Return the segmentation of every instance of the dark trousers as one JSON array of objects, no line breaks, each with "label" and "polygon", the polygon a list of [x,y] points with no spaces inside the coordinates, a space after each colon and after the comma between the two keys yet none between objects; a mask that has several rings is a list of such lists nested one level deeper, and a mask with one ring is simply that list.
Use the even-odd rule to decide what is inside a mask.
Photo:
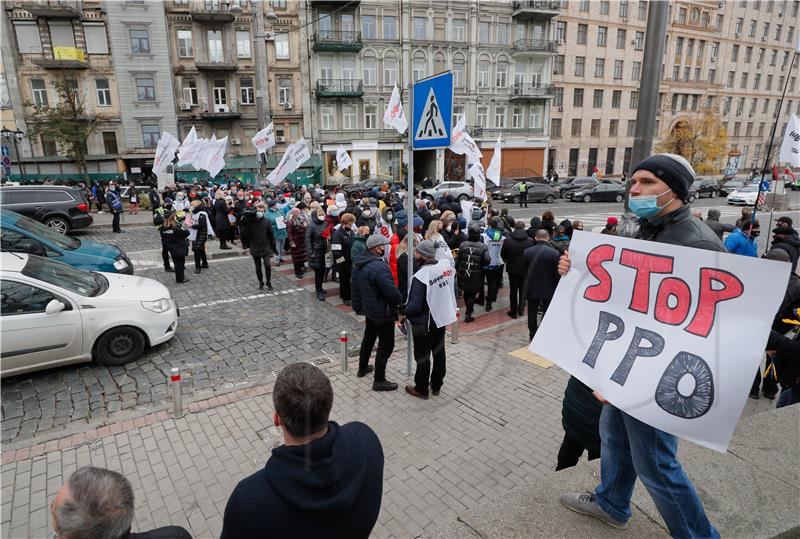
[{"label": "dark trousers", "polygon": [[168,249],[167,249],[165,240],[162,238],[161,242],[162,244],[162,248],[161,253],[164,266],[165,270],[170,268],[170,257]]},{"label": "dark trousers", "polygon": [[304,263],[302,262],[293,262],[294,269],[295,273],[295,275],[299,277],[302,273],[304,269]]},{"label": "dark trousers", "polygon": [[485,269],[487,284],[487,289],[485,301],[487,307],[496,301],[500,282],[502,278],[502,267],[499,267],[491,269]]},{"label": "dark trousers", "polygon": [[220,244],[220,248],[223,249],[227,248],[226,237],[228,233],[225,231],[226,232],[222,232],[219,236]]},{"label": "dark trousers", "polygon": [[374,382],[386,381],[386,375],[385,373],[388,360],[394,349],[395,339],[395,321],[377,322],[367,318],[365,322],[365,329],[361,344],[359,358],[359,371],[365,371],[369,363],[370,356],[377,337],[378,341],[378,347],[375,360]]},{"label": "dark trousers", "polygon": [[351,275],[352,269],[349,264],[343,264],[338,266],[339,274],[340,296],[341,300],[351,300]]},{"label": "dark trousers", "polygon": [[172,257],[175,271],[176,281],[179,283],[185,280],[184,268],[185,270],[185,256],[177,256],[173,254]]},{"label": "dark trousers", "polygon": [[522,315],[525,307],[525,298],[523,294],[523,287],[525,280],[525,275],[517,275],[508,273],[510,289],[510,310],[512,314]]},{"label": "dark trousers", "polygon": [[116,210],[113,214],[112,221],[112,231],[115,232],[121,232],[120,225],[120,220],[121,212],[116,212]]},{"label": "dark trousers", "polygon": [[550,299],[539,299],[527,298],[528,306],[528,320],[529,338],[532,340],[538,328],[538,309],[541,304],[543,313],[545,313],[550,303]]},{"label": "dark trousers", "polygon": [[577,464],[584,450],[588,451],[588,460],[592,460],[600,457],[600,448],[585,448],[576,440],[565,433],[561,446],[558,453],[556,471],[574,466]]},{"label": "dark trousers", "polygon": [[315,282],[315,289],[318,293],[323,291],[323,282],[326,271],[326,268],[323,266],[318,268],[314,268]]},{"label": "dark trousers", "polygon": [[483,289],[481,286],[481,289],[473,291],[463,290],[463,294],[466,311],[466,316],[471,316],[473,313],[475,304],[479,296],[482,295]]},{"label": "dark trousers", "polygon": [[205,247],[205,243],[199,245],[195,244],[194,247],[194,259],[195,269],[208,268],[208,262]]},{"label": "dark trousers", "polygon": [[775,371],[773,366],[773,358],[770,354],[766,354],[765,370],[768,374],[763,377],[763,387],[762,384],[762,374],[759,367],[756,373],[754,382],[751,389],[751,393],[758,394],[760,385],[765,395],[774,395],[778,393],[778,388]]},{"label": "dark trousers", "polygon": [[445,331],[446,327],[429,329],[428,335],[418,335],[412,328],[416,369],[414,379],[416,391],[427,396],[430,382],[430,389],[437,392],[442,385],[446,372]]},{"label": "dark trousers", "polygon": [[[260,286],[265,283],[264,276],[266,276],[266,283],[271,285],[271,271],[270,258],[269,254],[261,256],[255,255],[251,255],[255,263],[256,275]],[[264,271],[262,274],[262,261],[264,267]]]},{"label": "dark trousers", "polygon": [[520,192],[519,205],[520,208],[524,207],[528,208],[528,195],[527,191],[522,191],[524,192]]},{"label": "dark trousers", "polygon": [[101,202],[100,201],[96,201],[96,204],[95,202],[98,212],[103,210],[103,206]]}]

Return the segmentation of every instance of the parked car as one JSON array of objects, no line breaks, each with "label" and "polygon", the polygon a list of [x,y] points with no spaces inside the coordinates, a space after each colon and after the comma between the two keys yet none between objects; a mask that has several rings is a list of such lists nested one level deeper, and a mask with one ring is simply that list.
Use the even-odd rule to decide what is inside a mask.
[{"label": "parked car", "polygon": [[[541,183],[530,181],[526,181],[527,191],[527,200],[530,202],[538,202],[543,201],[551,204],[558,196],[558,189]],[[519,185],[520,181],[509,188],[499,193],[497,198],[501,198],[505,202],[519,203],[520,198]]]},{"label": "parked car", "polygon": [[600,184],[600,181],[590,177],[577,177],[556,185],[556,187],[559,191],[559,195],[561,198],[565,198],[565,194],[569,191],[579,187],[582,188],[588,186],[595,186]]},{"label": "parked car", "polygon": [[437,200],[444,195],[451,195],[458,200],[468,200],[472,198],[474,193],[473,186],[467,182],[449,182],[443,182],[421,191],[421,197],[431,200]]},{"label": "parked car", "polygon": [[753,206],[756,202],[759,192],[759,185],[749,185],[736,189],[727,196],[726,200],[729,205],[744,205]]},{"label": "parked car", "polygon": [[695,178],[689,192],[689,202],[693,202],[697,198],[707,197],[716,198],[720,192],[720,187],[717,180],[710,178]]},{"label": "parked car", "polygon": [[0,187],[0,208],[11,210],[25,216],[42,223],[62,234],[66,234],[71,230],[87,227],[92,224],[93,219],[89,212],[89,202],[80,190],[72,187],[52,185],[53,186],[37,185],[38,186]]},{"label": "parked car", "polygon": [[744,187],[750,184],[749,180],[739,179],[733,179],[720,183],[720,194],[723,196],[727,196],[731,193],[736,190]]},{"label": "parked car", "polygon": [[491,182],[488,182],[487,193],[491,195],[493,200],[497,200],[501,199],[498,196],[500,192],[505,191],[509,189],[517,183],[517,180],[505,179],[501,178],[499,187],[495,185]]},{"label": "parked car", "polygon": [[590,202],[595,201],[609,201],[622,202],[625,196],[625,186],[615,183],[602,183],[594,186],[590,185],[571,193],[571,199],[574,201]]},{"label": "parked car", "polygon": [[0,251],[9,252],[26,253],[51,258],[80,269],[113,273],[133,274],[133,267],[131,261],[119,247],[63,235],[35,221],[9,210],[2,210],[0,214]]},{"label": "parked car", "polygon": [[119,366],[138,359],[147,346],[154,346],[172,339],[177,329],[178,309],[167,288],[156,280],[132,276],[81,270],[50,259],[27,254],[2,253],[0,275],[2,281],[1,304],[2,327],[0,376],[15,375],[62,365],[96,360],[104,365]]}]

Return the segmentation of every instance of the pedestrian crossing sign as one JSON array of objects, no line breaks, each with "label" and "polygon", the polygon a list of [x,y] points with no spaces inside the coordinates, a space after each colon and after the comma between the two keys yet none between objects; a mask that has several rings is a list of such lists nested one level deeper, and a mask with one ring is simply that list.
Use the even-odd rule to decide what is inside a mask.
[{"label": "pedestrian crossing sign", "polygon": [[427,149],[446,148],[450,146],[452,123],[453,87],[453,77],[452,72],[446,72],[415,82],[413,86],[412,143],[413,149]]}]

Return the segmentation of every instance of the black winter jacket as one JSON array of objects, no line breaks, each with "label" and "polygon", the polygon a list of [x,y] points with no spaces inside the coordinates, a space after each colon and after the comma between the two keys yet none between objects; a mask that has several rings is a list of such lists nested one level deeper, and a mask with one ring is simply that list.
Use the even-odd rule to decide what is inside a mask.
[{"label": "black winter jacket", "polygon": [[325,222],[317,219],[316,215],[313,214],[306,229],[306,248],[308,252],[309,267],[319,269],[325,267],[326,239],[322,235],[327,225]]},{"label": "black winter jacket", "polygon": [[425,208],[417,208],[416,213],[423,221],[423,226],[426,231],[428,226],[428,225],[433,218],[429,210]]},{"label": "black winter jacket", "polygon": [[704,222],[717,236],[721,240],[725,232],[731,233],[735,228],[733,225],[721,223],[718,219],[716,219],[709,217]]},{"label": "black winter jacket", "polygon": [[796,272],[798,261],[800,258],[800,238],[796,235],[787,235],[779,239],[774,239],[771,248],[782,249],[788,253],[792,267],[792,272]]},{"label": "black winter jacket", "polygon": [[463,234],[460,231],[456,234],[457,227],[454,223],[450,232],[444,227],[440,232],[445,242],[451,250],[458,249],[464,238]]},{"label": "black winter jacket", "polygon": [[358,314],[363,315],[374,322],[387,322],[397,320],[398,308],[402,301],[402,297],[394,281],[389,265],[384,259],[367,250],[354,261],[354,269],[351,280],[351,298],[353,310]]},{"label": "black winter jacket", "polygon": [[[427,328],[435,328],[436,326],[432,319],[427,301],[427,285],[414,277],[412,281],[411,289],[404,310],[404,314],[411,323],[416,326],[424,326]],[[422,265],[438,264],[437,260],[431,260]]]},{"label": "black winter jacket", "polygon": [[692,216],[690,206],[686,205],[661,217],[650,219],[639,219],[640,229],[637,238],[663,243],[690,247],[720,252],[725,252],[722,242],[711,229],[702,222]]},{"label": "black winter jacket", "polygon": [[524,275],[525,271],[524,251],[528,248],[534,245],[534,241],[529,237],[526,230],[514,230],[509,237],[504,240],[501,250],[501,256],[505,264],[505,269],[509,275]]},{"label": "black winter jacket", "polygon": [[560,256],[557,250],[544,241],[536,241],[534,245],[525,250],[524,254],[526,278],[523,287],[527,298],[534,299],[552,299],[554,293],[560,279],[557,269]]},{"label": "black winter jacket", "polygon": [[562,425],[566,434],[579,443],[581,447],[591,452],[600,453],[601,441],[599,433],[599,423],[602,406],[593,395],[591,389],[575,377],[570,376],[565,391],[562,407]]},{"label": "black winter jacket", "polygon": [[351,268],[352,262],[351,257],[352,245],[355,238],[355,234],[351,228],[343,225],[333,232],[332,239],[332,244],[331,248],[333,253],[334,261],[339,268],[343,267],[347,269]]},{"label": "black winter jacket", "polygon": [[276,251],[276,243],[272,226],[270,220],[266,217],[257,218],[247,226],[247,235],[249,248],[251,256],[264,256],[269,257],[272,253]]},{"label": "black winter jacket", "polygon": [[162,225],[159,229],[159,231],[168,251],[172,256],[185,257],[187,256],[189,251],[187,239],[189,235],[189,231],[177,225],[170,227],[166,227]]},{"label": "black winter jacket", "polygon": [[468,240],[461,243],[456,261],[458,287],[463,290],[469,292],[476,292],[482,289],[484,278],[484,267],[489,265],[490,259],[487,246],[482,241],[470,241]]},{"label": "black winter jacket", "polygon": [[[408,252],[404,252],[399,256],[397,258],[397,274],[398,288],[400,291],[402,298],[402,303],[405,304],[408,298],[408,273],[407,269],[408,257]],[[418,262],[414,258],[413,265],[413,273],[415,274],[419,268]]]},{"label": "black winter jacket", "polygon": [[219,237],[223,237],[222,233],[226,231],[230,228],[230,223],[228,219],[228,208],[225,199],[218,199],[213,203],[212,212],[212,218],[214,231]]}]

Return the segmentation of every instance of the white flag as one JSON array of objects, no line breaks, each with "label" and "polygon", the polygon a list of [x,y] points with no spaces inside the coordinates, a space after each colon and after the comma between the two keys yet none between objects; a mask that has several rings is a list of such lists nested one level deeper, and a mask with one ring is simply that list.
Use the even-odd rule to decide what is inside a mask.
[{"label": "white flag", "polygon": [[194,125],[183,141],[178,149],[178,166],[192,163],[197,147],[198,138],[197,137]]},{"label": "white flag", "polygon": [[489,166],[486,171],[486,177],[493,182],[496,186],[500,186],[501,160],[501,136],[498,136],[494,151]]},{"label": "white flag", "polygon": [[483,167],[480,161],[471,161],[468,156],[467,162],[468,176],[474,180],[474,197],[483,200],[487,199],[485,175]]},{"label": "white flag", "polygon": [[228,138],[227,136],[221,139],[212,141],[209,146],[209,155],[208,160],[204,167],[212,178],[214,177],[224,168],[225,164],[224,156],[227,146]]},{"label": "white flag", "polygon": [[787,125],[780,151],[778,161],[787,163],[795,167],[800,166],[800,119],[796,114],[792,114],[789,122]]},{"label": "white flag", "polygon": [[479,161],[482,157],[482,153],[472,137],[465,131],[465,119],[463,116],[452,130],[450,150],[454,153],[461,155],[467,155],[468,160]]},{"label": "white flag", "polygon": [[397,130],[401,135],[405,132],[408,126],[405,116],[400,96],[399,88],[395,85],[393,89],[392,94],[383,118],[385,124],[389,125]]},{"label": "white flag", "polygon": [[193,146],[193,152],[190,163],[194,169],[198,170],[205,169],[207,164],[210,141],[204,138],[197,140]]},{"label": "white flag", "polygon": [[154,163],[152,169],[152,173],[158,173],[163,171],[174,159],[175,153],[180,145],[179,140],[167,132],[163,132],[159,140],[154,157]]},{"label": "white flag", "polygon": [[265,153],[267,149],[268,149],[276,145],[273,122],[271,123],[252,137],[252,143],[258,153]]},{"label": "white flag", "polygon": [[276,185],[285,179],[288,174],[296,170],[310,158],[310,151],[303,137],[296,142],[288,147],[277,167],[267,176],[267,180],[273,185]]},{"label": "white flag", "polygon": [[343,171],[350,167],[353,163],[349,155],[343,145],[340,145],[337,151],[336,161],[337,163],[337,168],[341,171]]}]

